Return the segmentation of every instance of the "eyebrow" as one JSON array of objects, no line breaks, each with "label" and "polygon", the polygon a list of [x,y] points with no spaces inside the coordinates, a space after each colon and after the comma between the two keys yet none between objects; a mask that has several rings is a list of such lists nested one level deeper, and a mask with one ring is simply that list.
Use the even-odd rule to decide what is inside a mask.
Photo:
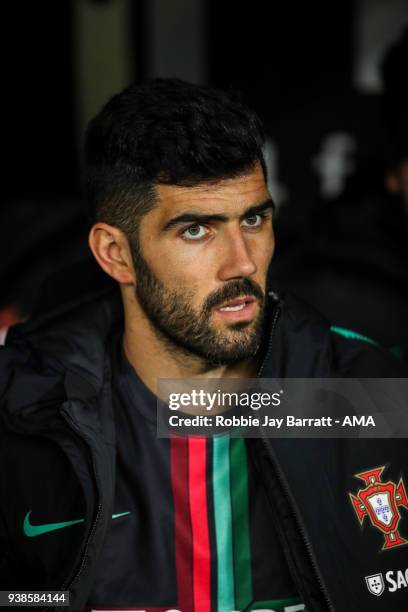
[{"label": "eyebrow", "polygon": [[[165,225],[162,231],[164,232],[168,231],[178,225],[188,223],[206,224],[212,221],[226,222],[231,218],[224,214],[212,214],[200,213],[193,211],[187,211],[169,220]],[[239,218],[241,220],[251,215],[261,213],[269,209],[273,210],[275,207],[274,203],[272,199],[269,199],[261,203],[250,207],[241,214]]]}]

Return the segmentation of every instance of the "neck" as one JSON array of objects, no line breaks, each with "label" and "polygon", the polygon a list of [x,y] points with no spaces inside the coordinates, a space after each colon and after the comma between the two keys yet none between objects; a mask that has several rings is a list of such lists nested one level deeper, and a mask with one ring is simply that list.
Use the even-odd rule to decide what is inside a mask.
[{"label": "neck", "polygon": [[255,377],[259,368],[259,359],[255,357],[241,361],[236,364],[223,366],[212,366],[203,358],[187,351],[161,337],[146,316],[135,299],[124,301],[125,328],[124,333],[124,348],[127,359],[145,385],[156,395],[158,394],[158,379],[163,378],[173,379],[194,378],[250,378]]}]

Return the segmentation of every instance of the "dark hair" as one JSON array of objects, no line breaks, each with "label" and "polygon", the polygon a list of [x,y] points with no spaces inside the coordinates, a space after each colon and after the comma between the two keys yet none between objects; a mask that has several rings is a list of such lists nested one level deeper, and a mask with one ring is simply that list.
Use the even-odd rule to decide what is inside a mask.
[{"label": "dark hair", "polygon": [[237,94],[222,92],[209,87],[191,84],[178,79],[156,79],[140,85],[133,85],[113,97],[90,123],[86,134],[85,157],[85,174],[87,194],[97,220],[117,226],[130,237],[135,237],[140,218],[155,206],[156,200],[154,186],[160,184],[191,186],[232,178],[252,169],[259,161],[266,176],[262,147],[264,140],[261,123],[256,114],[244,105]]}]

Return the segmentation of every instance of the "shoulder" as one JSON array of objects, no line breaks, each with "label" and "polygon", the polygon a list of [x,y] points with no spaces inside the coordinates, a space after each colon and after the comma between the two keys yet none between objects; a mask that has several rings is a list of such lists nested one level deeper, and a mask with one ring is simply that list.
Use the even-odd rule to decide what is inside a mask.
[{"label": "shoulder", "polygon": [[329,321],[311,306],[291,294],[286,294],[280,300],[277,306],[281,312],[279,324],[276,335],[276,342],[281,358],[291,364],[289,368],[285,367],[286,375],[296,377],[319,376],[404,378],[408,377],[408,363],[394,356],[390,350],[381,346],[373,339],[367,337],[358,330],[351,330],[337,325]]},{"label": "shoulder", "polygon": [[404,378],[408,377],[408,363],[394,355],[390,349],[381,346],[373,339],[362,334],[357,331],[335,325],[331,325],[330,330],[333,349],[334,365],[341,376],[352,376],[360,378],[370,377],[393,378]]},{"label": "shoulder", "polygon": [[98,395],[104,381],[106,360],[111,332],[122,320],[122,311],[120,297],[115,293],[109,293],[90,300],[85,298],[78,303],[44,314],[12,329],[6,338],[6,346],[0,348],[0,406],[16,409],[30,404],[64,398],[68,395],[67,385],[75,384],[75,389],[87,389],[86,395]]}]

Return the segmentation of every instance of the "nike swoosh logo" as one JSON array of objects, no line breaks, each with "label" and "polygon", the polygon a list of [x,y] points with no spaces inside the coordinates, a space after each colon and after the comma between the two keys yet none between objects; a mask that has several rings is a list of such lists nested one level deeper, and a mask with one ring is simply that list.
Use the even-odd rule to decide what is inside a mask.
[{"label": "nike swoosh logo", "polygon": [[[67,527],[80,523],[84,522],[84,519],[80,519],[64,522],[52,523],[40,525],[34,525],[30,523],[30,516],[32,511],[29,511],[24,518],[23,529],[24,534],[28,537],[33,537]],[[121,512],[123,513],[113,514],[111,519],[116,519],[131,514],[130,512]]]},{"label": "nike swoosh logo", "polygon": [[114,514],[112,515],[112,519],[121,518],[119,517],[125,516],[131,514],[128,510],[127,512],[117,513],[119,514]]}]

